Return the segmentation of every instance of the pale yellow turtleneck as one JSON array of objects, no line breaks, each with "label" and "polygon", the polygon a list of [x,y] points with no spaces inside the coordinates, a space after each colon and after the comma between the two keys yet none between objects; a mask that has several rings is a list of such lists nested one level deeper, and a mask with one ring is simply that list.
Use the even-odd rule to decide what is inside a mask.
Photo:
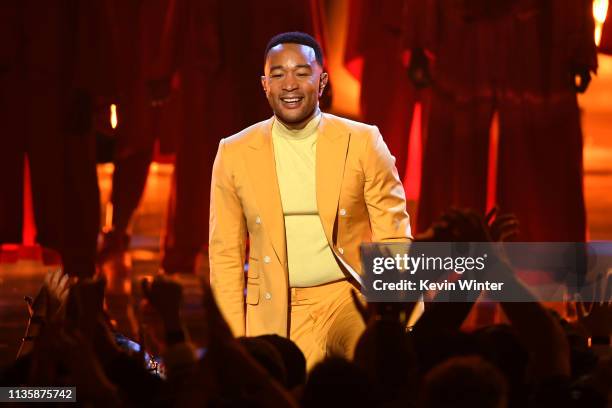
[{"label": "pale yellow turtleneck", "polygon": [[284,216],[288,259],[289,282],[291,287],[311,287],[344,279],[345,277],[336,260],[328,243],[318,213],[316,198],[316,153],[317,131],[322,115],[318,113],[303,129],[291,130],[275,118],[272,127],[272,136],[277,174]]}]

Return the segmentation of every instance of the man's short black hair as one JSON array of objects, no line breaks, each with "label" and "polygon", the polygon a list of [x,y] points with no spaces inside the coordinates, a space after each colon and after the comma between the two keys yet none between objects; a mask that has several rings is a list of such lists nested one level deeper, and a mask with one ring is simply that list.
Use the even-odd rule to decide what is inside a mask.
[{"label": "man's short black hair", "polygon": [[270,50],[270,49],[280,44],[285,44],[287,43],[304,45],[310,47],[314,50],[316,60],[322,68],[323,66],[323,54],[321,46],[314,37],[306,33],[294,31],[295,32],[287,32],[278,34],[271,38],[266,47],[264,55],[264,62]]}]

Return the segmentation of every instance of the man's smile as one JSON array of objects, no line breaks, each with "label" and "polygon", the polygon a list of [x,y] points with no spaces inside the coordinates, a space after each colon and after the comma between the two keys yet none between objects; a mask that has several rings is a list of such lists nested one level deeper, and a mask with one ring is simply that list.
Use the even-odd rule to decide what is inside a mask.
[{"label": "man's smile", "polygon": [[287,96],[279,98],[282,102],[284,107],[291,109],[299,107],[304,98],[303,96]]}]

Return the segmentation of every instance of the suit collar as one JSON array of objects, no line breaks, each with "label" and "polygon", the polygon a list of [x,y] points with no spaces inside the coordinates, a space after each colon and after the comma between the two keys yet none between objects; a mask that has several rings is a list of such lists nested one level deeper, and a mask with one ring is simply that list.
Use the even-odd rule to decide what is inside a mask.
[{"label": "suit collar", "polygon": [[[333,115],[322,112],[321,120],[317,130],[319,134],[318,136],[319,140],[322,138],[334,140],[343,136],[343,134],[348,135],[348,131],[340,128],[334,122],[335,120]],[[273,116],[268,119],[259,123],[254,135],[248,144],[251,148],[260,149],[268,146],[270,142],[272,129],[272,124],[274,123],[275,117]]]},{"label": "suit collar", "polygon": [[274,115],[272,117],[258,124],[254,135],[248,144],[252,148],[257,150],[259,149],[266,148],[270,145],[271,147],[271,132],[272,126],[274,119]]},{"label": "suit collar", "polygon": [[334,116],[325,113],[321,121],[317,143],[316,158],[316,185],[317,205],[320,217],[328,242],[333,246],[335,239],[333,236],[334,226],[337,214],[339,199],[343,178],[345,165],[350,137],[348,130],[338,126],[334,122]]},{"label": "suit collar", "polygon": [[271,133],[271,129],[274,117],[260,123],[248,145],[250,148],[243,157],[247,167],[250,184],[255,197],[263,227],[270,240],[276,255],[281,264],[285,265],[287,260],[286,251],[284,219],[276,169]]}]

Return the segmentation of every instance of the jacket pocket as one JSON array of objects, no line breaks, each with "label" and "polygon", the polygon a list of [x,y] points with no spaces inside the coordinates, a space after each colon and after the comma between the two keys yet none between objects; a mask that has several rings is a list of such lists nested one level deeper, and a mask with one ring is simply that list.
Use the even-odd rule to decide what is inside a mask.
[{"label": "jacket pocket", "polygon": [[250,305],[257,305],[259,302],[259,286],[260,285],[256,284],[247,283],[246,303]]},{"label": "jacket pocket", "polygon": [[259,276],[259,261],[255,259],[251,258],[249,258],[249,263],[248,267],[247,276],[250,279],[257,279]]}]

